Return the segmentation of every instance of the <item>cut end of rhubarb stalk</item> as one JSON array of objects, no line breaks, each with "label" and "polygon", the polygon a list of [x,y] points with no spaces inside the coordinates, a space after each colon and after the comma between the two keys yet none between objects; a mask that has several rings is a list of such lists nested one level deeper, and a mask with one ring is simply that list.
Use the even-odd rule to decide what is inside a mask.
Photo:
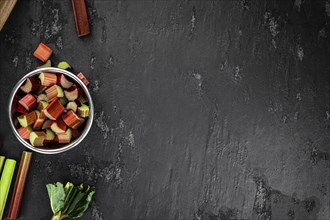
[{"label": "cut end of rhubarb stalk", "polygon": [[67,126],[63,121],[64,120],[58,119],[57,120],[52,122],[51,126],[51,130],[57,134],[65,133]]},{"label": "cut end of rhubarb stalk", "polygon": [[55,136],[54,132],[50,129],[46,129],[46,137],[44,143],[48,143],[53,140],[54,140]]},{"label": "cut end of rhubarb stalk", "polygon": [[31,77],[29,78],[27,78],[23,86],[20,87],[21,90],[26,93],[35,92],[39,90],[40,86],[40,84],[39,79]]},{"label": "cut end of rhubarb stalk", "polygon": [[84,104],[83,104],[79,107],[78,108],[78,115],[81,117],[85,118],[89,116],[89,106],[88,106]]},{"label": "cut end of rhubarb stalk", "polygon": [[38,95],[37,99],[37,103],[41,102],[39,101],[44,101],[48,102],[48,99],[46,94],[42,93]]},{"label": "cut end of rhubarb stalk", "polygon": [[77,102],[72,101],[68,102],[68,103],[66,107],[67,110],[71,110],[75,112],[76,112],[78,107],[76,103]]},{"label": "cut end of rhubarb stalk", "polygon": [[29,138],[31,145],[36,146],[43,146],[44,141],[46,137],[46,136],[45,132],[41,131],[34,131],[36,132],[32,132],[31,131],[30,136]]},{"label": "cut end of rhubarb stalk", "polygon": [[65,96],[69,101],[73,101],[77,99],[79,94],[78,92],[78,88],[76,86],[74,89],[70,91],[66,90],[64,92]]},{"label": "cut end of rhubarb stalk", "polygon": [[43,86],[48,86],[46,87],[50,86],[55,85],[57,81],[57,77],[56,74],[52,73],[46,73],[43,72],[39,74],[39,78],[41,82],[42,87]]},{"label": "cut end of rhubarb stalk", "polygon": [[28,111],[33,110],[31,109],[35,106],[37,102],[35,97],[34,96],[30,94],[26,94],[23,98],[19,100],[19,103]]},{"label": "cut end of rhubarb stalk", "polygon": [[44,101],[40,101],[38,104],[37,108],[39,111],[43,110],[49,105],[48,102]]},{"label": "cut end of rhubarb stalk", "polygon": [[66,78],[64,74],[60,74],[58,77],[58,83],[61,87],[65,89],[68,89],[74,84]]},{"label": "cut end of rhubarb stalk", "polygon": [[58,98],[55,98],[43,111],[43,112],[46,116],[47,117],[52,120],[56,120],[63,112],[65,109],[59,101]]}]

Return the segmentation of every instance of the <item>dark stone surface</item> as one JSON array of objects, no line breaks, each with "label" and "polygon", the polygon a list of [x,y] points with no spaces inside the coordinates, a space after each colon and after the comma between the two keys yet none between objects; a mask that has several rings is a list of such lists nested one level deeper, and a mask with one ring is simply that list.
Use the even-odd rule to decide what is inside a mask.
[{"label": "dark stone surface", "polygon": [[87,1],[91,30],[90,35],[80,39],[76,37],[75,29],[70,1],[54,1],[33,0],[19,1],[0,36],[0,79],[1,97],[0,132],[3,144],[0,149],[0,153],[19,160],[23,147],[15,138],[10,129],[6,111],[9,94],[15,83],[26,73],[41,64],[31,55],[41,40],[55,50],[52,59],[55,63],[64,59],[72,64],[75,72],[82,71],[91,82],[90,89],[96,106],[95,121],[87,138],[76,148],[63,154],[50,156],[38,154],[34,155],[21,212],[21,219],[49,219],[51,212],[45,187],[48,182],[69,181],[94,185],[97,189],[94,202],[83,219],[218,219],[330,219],[330,163],[329,159],[330,117],[330,81],[329,42],[330,2],[305,0],[285,1],[272,0],[268,1],[163,1]]}]

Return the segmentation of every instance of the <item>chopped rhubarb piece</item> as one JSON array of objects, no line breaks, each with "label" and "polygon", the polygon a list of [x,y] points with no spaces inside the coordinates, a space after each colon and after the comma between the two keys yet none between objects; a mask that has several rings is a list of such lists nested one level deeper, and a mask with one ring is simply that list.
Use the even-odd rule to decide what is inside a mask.
[{"label": "chopped rhubarb piece", "polygon": [[65,123],[65,124],[74,129],[77,129],[85,120],[82,118],[81,118],[74,113],[74,112],[70,110],[71,111],[69,111],[62,116],[62,118]]},{"label": "chopped rhubarb piece", "polygon": [[48,87],[46,86],[41,85],[39,89],[36,93],[38,95],[42,94]]},{"label": "chopped rhubarb piece", "polygon": [[15,111],[19,113],[27,113],[27,110],[23,107],[24,106],[19,103],[17,103],[17,106]]},{"label": "chopped rhubarb piece", "polygon": [[35,112],[36,111],[32,111],[29,113],[27,113],[18,117],[17,116],[18,121],[22,127],[26,127],[32,124],[36,121],[37,117],[37,116]]},{"label": "chopped rhubarb piece", "polygon": [[31,78],[27,78],[24,84],[20,88],[23,92],[27,93],[34,92],[38,91],[40,87],[40,82],[38,78],[37,78],[29,77]]},{"label": "chopped rhubarb piece", "polygon": [[42,93],[38,95],[37,99],[37,103],[41,102],[39,101],[44,101],[48,102],[48,99],[46,94]]},{"label": "chopped rhubarb piece", "polygon": [[21,127],[18,129],[17,130],[18,133],[23,139],[28,140],[31,132],[32,130],[31,126],[26,126],[28,127]]},{"label": "chopped rhubarb piece", "polygon": [[57,81],[57,77],[56,74],[52,73],[42,72],[41,74],[40,72],[39,78],[41,82],[41,85],[44,86],[48,87],[49,86],[55,85]]},{"label": "chopped rhubarb piece", "polygon": [[49,119],[46,119],[43,124],[42,126],[42,130],[44,130],[48,128],[50,128],[51,124],[53,121]]},{"label": "chopped rhubarb piece", "polygon": [[37,118],[37,119],[34,124],[33,126],[33,130],[40,130],[45,120],[46,119],[41,118]]},{"label": "chopped rhubarb piece", "polygon": [[64,92],[65,96],[69,101],[73,101],[77,99],[79,94],[78,92],[78,88],[76,86],[73,90],[69,91],[70,90],[65,90]]},{"label": "chopped rhubarb piece", "polygon": [[67,131],[65,133],[59,134],[57,136],[58,143],[70,143],[72,136],[71,129],[67,129]]},{"label": "chopped rhubarb piece", "polygon": [[45,109],[48,105],[49,103],[45,101],[40,101],[38,104],[37,109],[41,111],[41,110]]},{"label": "chopped rhubarb piece", "polygon": [[68,103],[68,99],[65,97],[60,97],[59,100],[60,102],[63,106],[67,104]]},{"label": "chopped rhubarb piece", "polygon": [[46,137],[44,141],[44,144],[46,144],[52,141],[53,139],[54,141],[55,136],[54,132],[50,129],[46,129]]},{"label": "chopped rhubarb piece", "polygon": [[52,51],[49,47],[42,43],[40,43],[38,47],[35,51],[33,55],[40,60],[44,62],[46,62],[48,60],[52,53]]},{"label": "chopped rhubarb piece", "polygon": [[50,102],[56,98],[57,97],[62,97],[64,96],[63,91],[61,87],[57,85],[54,85],[52,86],[46,90],[45,91],[46,94],[49,102]]},{"label": "chopped rhubarb piece", "polygon": [[37,117],[44,119],[46,119],[47,118],[44,112],[44,110],[41,110],[40,113],[41,114]]},{"label": "chopped rhubarb piece", "polygon": [[47,117],[52,120],[56,120],[63,112],[65,109],[61,104],[58,99],[59,98],[55,98],[43,111],[43,112],[46,116]]},{"label": "chopped rhubarb piece", "polygon": [[81,73],[77,74],[77,76],[81,81],[82,79],[82,81],[87,87],[89,84],[89,82],[84,75],[80,72]]},{"label": "chopped rhubarb piece", "polygon": [[78,100],[80,104],[83,104],[87,102],[87,101],[83,95],[82,93],[81,93],[78,98],[77,100]]},{"label": "chopped rhubarb piece", "polygon": [[71,69],[71,68],[70,64],[65,61],[63,61],[59,63],[57,67],[61,69],[67,70],[65,69]]},{"label": "chopped rhubarb piece", "polygon": [[34,96],[30,94],[26,94],[24,97],[19,100],[19,103],[28,111],[29,111],[35,106],[37,102],[35,97]]},{"label": "chopped rhubarb piece", "polygon": [[57,119],[57,120],[52,122],[51,125],[51,130],[57,134],[60,134],[65,132],[67,127],[67,126],[63,121],[62,119]]},{"label": "chopped rhubarb piece", "polygon": [[40,130],[45,120],[45,117],[42,115],[41,115],[40,111],[36,110],[35,111],[35,112],[37,116],[37,118],[33,125],[33,130]]},{"label": "chopped rhubarb piece", "polygon": [[51,60],[47,60],[47,62],[46,63],[42,65],[37,67],[36,69],[46,68],[47,67],[51,67]]},{"label": "chopped rhubarb piece", "polygon": [[77,102],[71,101],[69,102],[68,103],[66,107],[67,110],[71,110],[75,112],[77,111],[77,107],[78,107],[76,103]]},{"label": "chopped rhubarb piece", "polygon": [[79,116],[85,118],[89,116],[89,106],[88,106],[84,104],[83,104],[79,107],[78,108],[77,112]]},{"label": "chopped rhubarb piece", "polygon": [[67,89],[68,89],[74,84],[66,78],[64,74],[60,74],[58,77],[58,86],[59,84],[62,88]]},{"label": "chopped rhubarb piece", "polygon": [[41,131],[34,131],[36,132],[31,132],[30,135],[29,139],[31,144],[34,146],[43,146],[44,141],[46,137],[46,136],[45,132]]},{"label": "chopped rhubarb piece", "polygon": [[81,130],[79,129],[71,129],[72,133],[72,138],[76,139],[77,138],[81,135]]}]

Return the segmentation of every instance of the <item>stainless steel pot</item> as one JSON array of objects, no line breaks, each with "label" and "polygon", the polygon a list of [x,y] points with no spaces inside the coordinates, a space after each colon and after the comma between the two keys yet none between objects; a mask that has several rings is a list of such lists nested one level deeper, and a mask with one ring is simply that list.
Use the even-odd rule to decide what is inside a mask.
[{"label": "stainless steel pot", "polygon": [[[44,154],[56,154],[61,153],[73,148],[79,144],[85,138],[89,131],[92,125],[94,114],[94,107],[92,99],[90,94],[87,88],[83,82],[74,74],[68,71],[57,68],[50,67],[48,68],[44,68],[35,70],[30,72],[23,77],[15,86],[10,95],[8,110],[10,123],[12,129],[16,137],[23,145],[32,150]],[[66,145],[63,145],[59,148],[54,148],[48,149],[40,148],[32,146],[29,142],[23,139],[18,133],[15,126],[13,121],[14,113],[13,105],[15,96],[19,89],[21,85],[25,82],[26,78],[34,76],[39,74],[42,72],[46,72],[61,73],[67,76],[80,85],[84,92],[88,101],[90,109],[90,115],[87,119],[86,125],[79,138],[76,139],[72,142]]]}]

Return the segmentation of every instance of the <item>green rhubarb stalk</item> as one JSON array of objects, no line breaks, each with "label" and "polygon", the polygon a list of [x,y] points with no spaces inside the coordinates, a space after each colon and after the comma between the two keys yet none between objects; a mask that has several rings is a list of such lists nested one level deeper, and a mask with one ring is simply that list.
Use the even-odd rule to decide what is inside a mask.
[{"label": "green rhubarb stalk", "polygon": [[11,159],[7,159],[5,163],[3,171],[1,176],[0,183],[0,219],[2,219],[3,214],[5,207],[6,202],[8,195],[11,183],[14,172],[15,171],[16,161]]},{"label": "green rhubarb stalk", "polygon": [[0,156],[0,174],[1,174],[3,163],[4,165],[5,157],[4,156]]}]

